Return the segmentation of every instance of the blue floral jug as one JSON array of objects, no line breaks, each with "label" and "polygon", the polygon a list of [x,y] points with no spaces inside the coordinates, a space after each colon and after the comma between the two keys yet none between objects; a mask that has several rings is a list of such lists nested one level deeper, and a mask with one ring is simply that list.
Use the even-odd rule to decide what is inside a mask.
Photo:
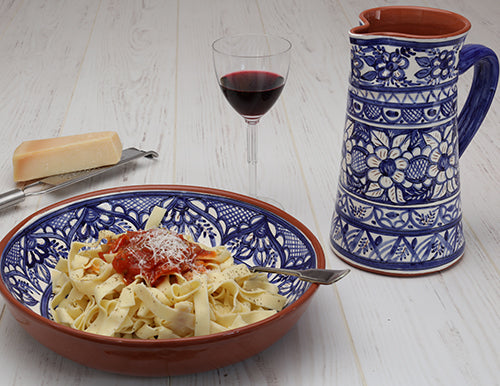
[{"label": "blue floral jug", "polygon": [[[362,24],[350,31],[351,53],[351,70],[349,82],[347,110],[339,181],[330,233],[331,246],[338,256],[350,264],[366,270],[384,274],[404,276],[424,274],[444,269],[459,261],[464,252],[465,242],[463,233],[460,195],[459,158],[477,131],[489,108],[495,92],[499,76],[498,60],[494,52],[482,45],[463,45],[470,23],[466,18],[448,11],[418,7],[383,7],[364,11],[360,16]],[[467,100],[461,112],[457,113],[457,78],[470,67],[474,67],[474,76]]]}]

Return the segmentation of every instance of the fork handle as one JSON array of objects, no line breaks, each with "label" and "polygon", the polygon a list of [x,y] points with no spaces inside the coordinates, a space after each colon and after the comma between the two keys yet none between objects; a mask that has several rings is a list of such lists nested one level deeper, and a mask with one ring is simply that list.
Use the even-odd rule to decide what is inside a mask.
[{"label": "fork handle", "polygon": [[295,276],[302,280],[314,283],[321,284],[331,284],[339,280],[346,275],[349,271],[348,269],[344,270],[315,269],[307,269],[303,270],[279,268],[259,266],[254,266],[249,268],[253,272],[264,272],[282,274]]},{"label": "fork handle", "polygon": [[0,210],[24,201],[26,195],[23,190],[19,189],[14,189],[1,194],[0,195]]}]

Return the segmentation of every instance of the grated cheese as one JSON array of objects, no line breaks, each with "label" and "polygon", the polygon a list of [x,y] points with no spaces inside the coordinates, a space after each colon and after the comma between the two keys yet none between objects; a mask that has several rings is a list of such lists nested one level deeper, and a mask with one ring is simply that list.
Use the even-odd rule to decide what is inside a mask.
[{"label": "grated cheese", "polygon": [[158,277],[158,273],[167,273],[176,272],[180,273],[191,272],[202,272],[204,267],[196,263],[197,258],[202,250],[198,245],[184,239],[179,235],[173,232],[163,228],[153,228],[146,231],[127,232],[128,242],[126,245],[117,244],[117,249],[112,251],[117,254],[114,259],[126,259],[130,267],[134,265],[138,267],[140,276],[144,278],[150,285],[154,279]]}]

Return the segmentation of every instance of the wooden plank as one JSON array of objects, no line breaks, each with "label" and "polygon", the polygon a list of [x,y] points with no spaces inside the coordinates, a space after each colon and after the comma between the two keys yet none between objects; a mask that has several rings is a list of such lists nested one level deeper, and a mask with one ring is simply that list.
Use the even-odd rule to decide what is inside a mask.
[{"label": "wooden plank", "polygon": [[[64,133],[106,130],[114,130],[118,132],[125,148],[132,146],[149,150],[157,150],[160,155],[159,161],[149,162],[140,161],[126,167],[112,179],[107,175],[99,179],[98,187],[121,183],[133,184],[146,182],[155,167],[157,173],[149,182],[171,183],[175,165],[175,138],[177,130],[176,92],[177,10],[177,3],[157,1],[146,2],[128,1],[107,1],[102,4],[88,48],[64,127]],[[145,166],[145,170],[137,169]]]}]

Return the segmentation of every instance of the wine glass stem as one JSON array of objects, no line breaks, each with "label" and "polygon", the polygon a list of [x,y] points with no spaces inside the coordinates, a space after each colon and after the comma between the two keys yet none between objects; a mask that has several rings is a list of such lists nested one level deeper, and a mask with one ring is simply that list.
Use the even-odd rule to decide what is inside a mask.
[{"label": "wine glass stem", "polygon": [[249,192],[250,196],[255,197],[257,188],[257,134],[259,119],[246,119],[247,127],[247,161],[249,169]]}]

